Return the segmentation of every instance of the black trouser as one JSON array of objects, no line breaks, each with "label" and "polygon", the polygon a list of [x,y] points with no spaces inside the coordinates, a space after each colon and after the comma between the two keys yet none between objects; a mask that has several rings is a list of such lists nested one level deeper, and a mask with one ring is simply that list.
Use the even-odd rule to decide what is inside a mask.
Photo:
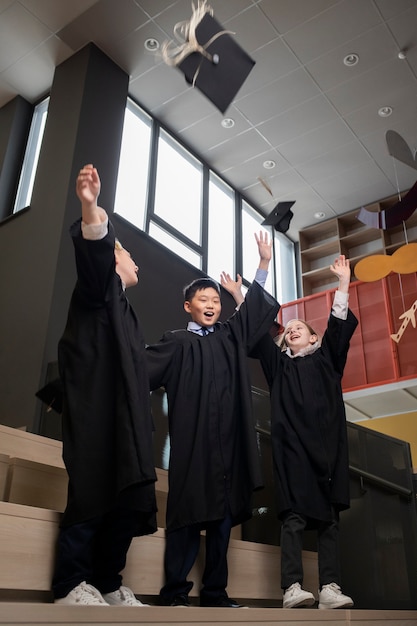
[{"label": "black trouser", "polygon": [[[165,584],[159,593],[165,603],[170,604],[177,595],[188,595],[193,585],[192,581],[187,581],[187,577],[197,557],[199,549],[201,525],[196,524],[171,531],[167,531],[164,561],[165,575]],[[200,599],[219,599],[227,596],[226,590],[228,576],[227,553],[232,525],[232,520],[229,513],[224,519],[205,524],[206,534],[205,540],[206,544],[205,567],[202,579],[203,588],[200,593]]]},{"label": "black trouser", "polygon": [[[304,516],[290,511],[283,520],[281,531],[281,589],[286,589],[294,583],[299,582],[302,586],[303,580],[302,547],[302,536],[308,521]],[[319,582],[320,588],[324,585],[333,582],[340,584],[339,550],[339,514],[334,510],[334,518],[331,522],[317,521]]]},{"label": "black trouser", "polygon": [[138,518],[141,514],[136,511],[121,509],[115,509],[110,512],[91,520],[60,529],[57,545],[56,563],[52,586],[55,599],[64,597],[75,587],[83,581],[92,584],[102,593],[109,593],[119,588],[123,579],[120,573],[125,568],[127,553],[138,526]]}]

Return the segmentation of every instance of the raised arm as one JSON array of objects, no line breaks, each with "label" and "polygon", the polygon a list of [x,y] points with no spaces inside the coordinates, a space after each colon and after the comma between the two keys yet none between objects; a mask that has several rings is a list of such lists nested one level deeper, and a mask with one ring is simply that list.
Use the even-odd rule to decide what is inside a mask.
[{"label": "raised arm", "polygon": [[101,187],[100,179],[96,168],[91,164],[86,164],[80,171],[76,181],[76,191],[77,195],[80,200],[82,209],[82,220],[86,225],[95,224],[99,224],[105,222],[107,218],[105,210],[97,205],[97,201]]},{"label": "raised arm", "polygon": [[349,290],[351,274],[350,265],[350,261],[344,255],[340,255],[339,257],[335,259],[334,264],[330,265],[330,270],[338,277],[339,281],[339,285],[338,290],[343,293],[348,294]]},{"label": "raised arm", "polygon": [[259,255],[260,259],[258,269],[268,271],[270,262],[272,255],[272,240],[269,240],[268,232],[264,231],[260,231],[258,235],[255,232],[255,237],[258,247]]},{"label": "raised arm", "polygon": [[[260,260],[259,261],[258,270],[268,271],[270,261],[272,254],[272,243],[269,239],[268,234],[264,231],[260,231],[258,236],[255,232],[255,237],[258,247]],[[242,277],[238,274],[235,282],[228,273],[222,272],[220,279],[221,286],[232,295],[238,307],[244,300],[244,296],[242,292]],[[258,277],[254,278],[264,287],[265,280],[258,279]]]},{"label": "raised arm", "polygon": [[223,271],[221,274],[220,279],[221,286],[232,295],[238,307],[244,300],[244,296],[242,292],[242,277],[237,273],[237,279],[238,280],[234,281],[229,274]]}]

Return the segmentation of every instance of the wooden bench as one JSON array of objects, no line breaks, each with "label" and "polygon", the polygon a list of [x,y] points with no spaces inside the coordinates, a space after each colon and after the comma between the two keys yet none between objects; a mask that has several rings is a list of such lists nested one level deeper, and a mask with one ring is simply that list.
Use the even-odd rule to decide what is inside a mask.
[{"label": "wooden bench", "polygon": [[[62,443],[8,427],[0,426],[0,493],[5,501],[0,503],[0,590],[49,591],[51,586],[56,541],[60,519],[66,503],[67,476],[62,460]],[[228,558],[229,568],[229,580],[228,591],[232,597],[258,599],[279,600],[283,597],[280,585],[280,547],[240,540],[238,527],[230,542]],[[156,484],[157,500],[159,509],[158,520],[160,527],[155,534],[134,539],[130,548],[123,580],[135,593],[145,595],[157,595],[163,583],[163,560],[165,541],[164,525],[168,479],[166,470],[157,469],[158,480]],[[317,553],[304,551],[305,587],[314,591],[318,586]],[[200,553],[190,576],[195,584],[190,596],[198,596],[204,561],[204,536],[203,532]]]}]

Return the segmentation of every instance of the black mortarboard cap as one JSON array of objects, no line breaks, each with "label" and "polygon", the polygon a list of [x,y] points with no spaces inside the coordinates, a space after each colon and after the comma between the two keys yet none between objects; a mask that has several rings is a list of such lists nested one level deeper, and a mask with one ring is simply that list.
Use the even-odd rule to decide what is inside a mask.
[{"label": "black mortarboard cap", "polygon": [[293,216],[293,212],[289,209],[294,205],[295,201],[287,201],[283,202],[279,202],[273,210],[268,216],[262,223],[262,225],[271,225],[279,232],[284,233],[288,231],[291,220]]},{"label": "black mortarboard cap", "polygon": [[204,55],[200,52],[193,52],[184,58],[177,66],[184,74],[187,82],[196,86],[223,114],[238,92],[255,64],[255,62],[236,42],[229,33],[217,20],[207,12],[195,28],[195,36],[198,42],[205,50],[208,56]]},{"label": "black mortarboard cap", "polygon": [[63,389],[61,380],[57,378],[48,383],[48,384],[39,390],[35,394],[41,401],[47,405],[47,410],[48,412],[52,409],[56,411],[58,414],[62,414],[63,404]]}]

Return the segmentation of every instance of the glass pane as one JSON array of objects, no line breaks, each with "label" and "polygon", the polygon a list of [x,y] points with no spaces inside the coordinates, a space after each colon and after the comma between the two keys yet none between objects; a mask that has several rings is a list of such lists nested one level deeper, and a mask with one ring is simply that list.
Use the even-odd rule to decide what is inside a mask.
[{"label": "glass pane", "polygon": [[235,278],[235,255],[234,194],[230,187],[224,184],[215,176],[211,174],[209,185],[209,203],[208,226],[208,267],[207,271],[210,276],[217,281],[219,281],[221,272],[225,271]]},{"label": "glass pane", "polygon": [[151,131],[151,121],[134,103],[128,102],[125,114],[117,184],[115,202],[115,212],[121,215],[140,229],[144,228],[147,194]]},{"label": "glass pane", "polygon": [[275,270],[277,279],[276,292],[277,290],[276,298],[281,303],[291,302],[297,299],[297,293],[294,244],[283,234],[275,232]]},{"label": "glass pane", "polygon": [[149,229],[149,235],[176,254],[197,268],[201,269],[201,256],[180,242],[180,241],[152,222],[150,222]]},{"label": "glass pane", "polygon": [[15,205],[13,211],[15,213],[30,205],[36,171],[48,112],[49,97],[35,107],[30,130],[24,159],[16,197]]},{"label": "glass pane", "polygon": [[[264,218],[253,210],[247,203],[242,202],[242,229],[243,277],[250,282],[254,281],[255,274],[259,264],[259,256],[258,249],[255,238],[255,234],[262,230],[267,232],[271,238],[271,229],[262,227],[261,224]],[[273,294],[273,281],[274,263],[271,259],[267,280],[265,286],[266,291]]]},{"label": "glass pane", "polygon": [[197,244],[201,245],[201,206],[202,184],[202,165],[162,131],[159,139],[155,202],[154,212],[177,230]]}]

